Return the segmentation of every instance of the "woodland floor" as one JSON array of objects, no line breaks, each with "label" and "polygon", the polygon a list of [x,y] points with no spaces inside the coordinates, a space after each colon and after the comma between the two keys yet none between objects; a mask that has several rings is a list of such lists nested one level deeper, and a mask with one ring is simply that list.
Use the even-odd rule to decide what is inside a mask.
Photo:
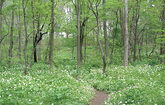
[{"label": "woodland floor", "polygon": [[103,105],[105,100],[109,99],[108,98],[108,94],[107,94],[104,92],[95,90],[95,95],[93,99],[90,104],[91,105]]}]

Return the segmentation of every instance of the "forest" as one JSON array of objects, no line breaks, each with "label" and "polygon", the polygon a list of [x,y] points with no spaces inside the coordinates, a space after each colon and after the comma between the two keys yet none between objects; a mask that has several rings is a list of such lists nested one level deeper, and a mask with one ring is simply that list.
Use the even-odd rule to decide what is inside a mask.
[{"label": "forest", "polygon": [[0,0],[0,105],[165,105],[165,0]]}]

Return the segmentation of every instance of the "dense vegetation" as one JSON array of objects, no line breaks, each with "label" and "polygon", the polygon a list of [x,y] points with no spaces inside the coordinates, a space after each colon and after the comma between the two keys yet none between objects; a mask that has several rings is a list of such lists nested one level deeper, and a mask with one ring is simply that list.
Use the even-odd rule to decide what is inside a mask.
[{"label": "dense vegetation", "polygon": [[94,89],[107,92],[109,96],[108,100],[105,101],[105,105],[124,105],[128,104],[135,105],[164,105],[165,101],[165,28],[165,0],[0,0],[0,105],[26,105],[30,104],[35,105],[89,105],[94,96]]}]

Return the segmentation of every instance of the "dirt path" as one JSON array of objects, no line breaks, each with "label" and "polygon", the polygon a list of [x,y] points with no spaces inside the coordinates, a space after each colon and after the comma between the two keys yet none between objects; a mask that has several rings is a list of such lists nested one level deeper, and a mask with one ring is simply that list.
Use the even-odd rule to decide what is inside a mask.
[{"label": "dirt path", "polygon": [[95,96],[93,100],[91,101],[90,105],[103,105],[105,100],[109,99],[108,98],[108,94],[107,94],[104,92],[102,92],[95,90]]}]

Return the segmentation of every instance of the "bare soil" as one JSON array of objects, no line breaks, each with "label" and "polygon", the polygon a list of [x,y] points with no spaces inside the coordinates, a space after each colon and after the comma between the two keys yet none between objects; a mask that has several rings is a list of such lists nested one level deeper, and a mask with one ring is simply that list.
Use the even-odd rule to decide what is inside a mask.
[{"label": "bare soil", "polygon": [[94,98],[89,105],[103,105],[105,100],[109,99],[108,98],[108,94],[104,92],[95,90],[95,94]]}]

